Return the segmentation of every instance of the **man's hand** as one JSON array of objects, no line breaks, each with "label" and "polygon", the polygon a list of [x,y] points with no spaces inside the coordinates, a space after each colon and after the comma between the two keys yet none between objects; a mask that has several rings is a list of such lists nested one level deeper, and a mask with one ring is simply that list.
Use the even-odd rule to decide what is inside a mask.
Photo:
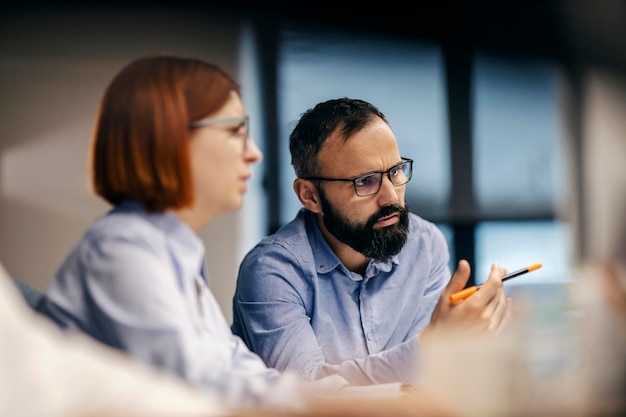
[{"label": "man's hand", "polygon": [[502,278],[506,273],[506,269],[500,267],[496,264],[493,264],[487,281],[480,286],[480,290],[469,297],[455,304],[450,301],[450,295],[463,289],[469,280],[471,269],[469,263],[465,260],[460,260],[457,268],[449,283],[440,296],[439,301],[431,317],[431,322],[421,335],[419,339],[428,338],[431,333],[438,333],[442,331],[451,332],[498,334],[512,321],[512,306],[511,299],[506,297],[502,283]]}]

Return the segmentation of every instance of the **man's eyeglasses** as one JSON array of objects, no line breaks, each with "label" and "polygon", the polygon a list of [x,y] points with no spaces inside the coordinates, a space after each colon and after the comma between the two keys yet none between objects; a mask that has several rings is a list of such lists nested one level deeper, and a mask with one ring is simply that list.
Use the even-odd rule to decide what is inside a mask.
[{"label": "man's eyeglasses", "polygon": [[383,175],[386,174],[392,184],[396,187],[401,186],[409,182],[412,176],[412,166],[413,160],[408,158],[401,158],[403,162],[392,167],[386,171],[376,171],[350,178],[345,179],[337,178],[315,177],[304,177],[305,180],[322,181],[337,181],[352,182],[357,196],[364,197],[373,195],[378,193],[382,184]]},{"label": "man's eyeglasses", "polygon": [[193,129],[201,127],[219,124],[231,124],[234,126],[230,129],[234,137],[243,139],[244,147],[244,151],[249,138],[249,115],[244,115],[246,116],[217,118],[207,118],[194,121],[189,124],[189,128]]}]

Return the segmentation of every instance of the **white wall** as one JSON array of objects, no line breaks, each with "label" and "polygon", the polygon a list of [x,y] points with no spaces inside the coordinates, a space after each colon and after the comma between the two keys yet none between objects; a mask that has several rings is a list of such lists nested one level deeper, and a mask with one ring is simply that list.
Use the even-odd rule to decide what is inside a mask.
[{"label": "white wall", "polygon": [[[194,16],[187,13],[102,9],[92,8],[81,12],[69,10],[4,14],[0,61],[0,112],[2,119],[0,126],[0,261],[12,276],[18,277],[43,290],[60,263],[94,218],[105,212],[109,206],[92,194],[88,186],[87,153],[98,104],[105,87],[120,68],[139,55],[156,52],[192,55],[217,63],[238,79],[240,57],[238,49],[240,28],[237,22],[225,16]],[[212,278],[211,286],[227,317],[231,319],[231,301],[238,264],[246,245],[240,222],[242,212],[229,215],[212,225],[201,235],[207,247],[209,272]]]}]

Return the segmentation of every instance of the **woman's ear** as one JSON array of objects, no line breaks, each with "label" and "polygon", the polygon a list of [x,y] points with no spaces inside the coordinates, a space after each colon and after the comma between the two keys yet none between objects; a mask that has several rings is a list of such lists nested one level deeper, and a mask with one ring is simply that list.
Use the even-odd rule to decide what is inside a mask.
[{"label": "woman's ear", "polygon": [[310,211],[314,213],[318,213],[321,212],[321,206],[318,192],[316,187],[312,181],[299,178],[294,179],[293,187],[295,192],[302,205]]}]

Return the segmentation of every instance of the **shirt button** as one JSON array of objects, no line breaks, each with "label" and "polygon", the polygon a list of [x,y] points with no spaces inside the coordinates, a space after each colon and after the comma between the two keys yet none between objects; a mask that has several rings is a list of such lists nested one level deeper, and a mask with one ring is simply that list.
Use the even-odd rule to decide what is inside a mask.
[{"label": "shirt button", "polygon": [[367,335],[367,340],[370,341],[372,340],[372,335],[373,334],[369,333]]}]

